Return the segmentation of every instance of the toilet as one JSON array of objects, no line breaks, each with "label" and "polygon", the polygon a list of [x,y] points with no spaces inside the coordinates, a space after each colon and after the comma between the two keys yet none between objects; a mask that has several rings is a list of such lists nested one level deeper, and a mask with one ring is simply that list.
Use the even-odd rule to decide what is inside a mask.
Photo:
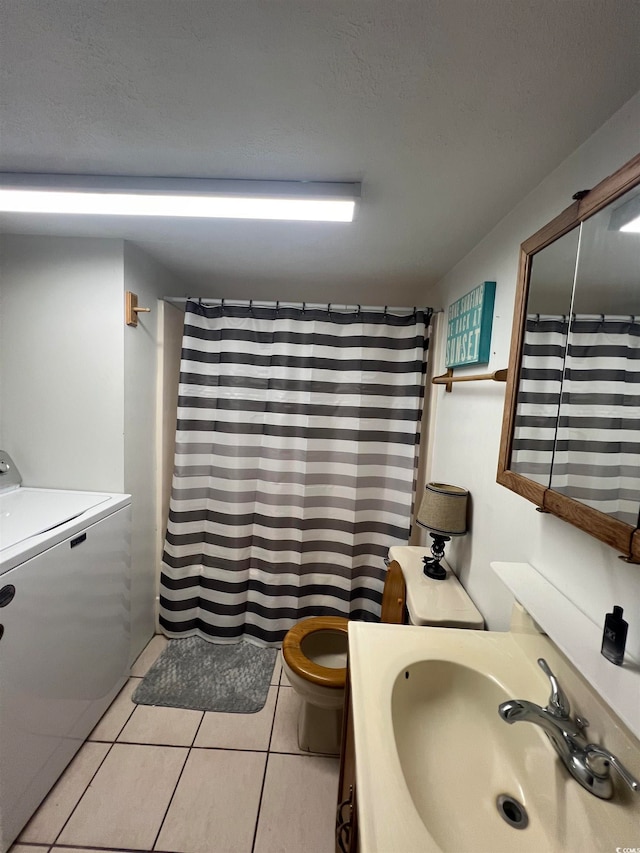
[{"label": "toilet", "polygon": [[321,617],[306,618],[289,630],[283,641],[282,652],[282,665],[289,682],[302,699],[298,719],[298,743],[301,750],[331,754],[338,754],[342,727],[348,642],[348,619],[343,617]]},{"label": "toilet", "polygon": [[[300,750],[337,755],[340,751],[348,643],[348,619],[344,617],[321,617],[304,619],[290,629],[283,640],[282,663],[284,673],[301,700],[298,722],[298,742]],[[381,622],[402,623],[406,608],[410,624],[476,629],[483,629],[484,623],[482,617],[453,573],[449,569],[445,581],[434,580],[423,575],[422,557],[428,552],[423,548],[408,546],[394,546],[389,551],[390,562],[384,586],[381,616]]]}]

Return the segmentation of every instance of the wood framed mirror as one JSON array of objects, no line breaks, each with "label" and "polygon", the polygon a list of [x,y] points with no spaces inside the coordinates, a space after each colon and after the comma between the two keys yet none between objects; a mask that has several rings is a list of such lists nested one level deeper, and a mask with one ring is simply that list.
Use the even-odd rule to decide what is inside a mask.
[{"label": "wood framed mirror", "polygon": [[577,192],[574,203],[521,245],[516,297],[497,479],[499,483],[536,504],[542,512],[549,512],[622,552],[623,560],[640,561],[640,153],[590,191]]}]

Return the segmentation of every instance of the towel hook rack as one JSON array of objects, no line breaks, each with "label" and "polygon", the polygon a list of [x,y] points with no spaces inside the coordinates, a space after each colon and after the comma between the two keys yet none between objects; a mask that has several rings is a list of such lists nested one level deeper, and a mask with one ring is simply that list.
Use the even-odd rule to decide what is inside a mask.
[{"label": "towel hook rack", "polygon": [[125,321],[127,326],[137,327],[138,323],[138,313],[149,313],[151,309],[138,306],[138,295],[127,290],[125,293]]},{"label": "towel hook rack", "polygon": [[453,374],[453,369],[449,368],[445,374],[432,378],[432,384],[439,385],[446,385],[446,392],[451,392],[453,383],[474,381],[491,380],[498,382],[506,382],[508,375],[508,369],[503,369],[497,370],[491,373],[455,376]]}]

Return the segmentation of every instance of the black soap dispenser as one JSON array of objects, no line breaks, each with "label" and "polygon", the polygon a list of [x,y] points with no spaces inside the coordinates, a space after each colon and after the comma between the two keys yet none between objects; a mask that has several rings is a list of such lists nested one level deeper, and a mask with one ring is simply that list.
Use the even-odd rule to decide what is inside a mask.
[{"label": "black soap dispenser", "polygon": [[619,606],[614,606],[612,612],[606,615],[603,633],[601,652],[609,661],[617,665],[622,665],[623,661],[628,627],[628,623],[622,618],[623,608]]}]

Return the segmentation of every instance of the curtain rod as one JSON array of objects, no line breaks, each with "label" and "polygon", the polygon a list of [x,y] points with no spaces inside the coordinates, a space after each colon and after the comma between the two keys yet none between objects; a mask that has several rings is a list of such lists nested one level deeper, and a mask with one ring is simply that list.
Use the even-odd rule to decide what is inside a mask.
[{"label": "curtain rod", "polygon": [[597,314],[579,313],[565,314],[548,314],[536,313],[528,314],[526,319],[538,321],[543,320],[570,320],[605,322],[630,322],[637,323],[640,319],[640,315],[626,314],[621,315],[597,313]]},{"label": "curtain rod", "polygon": [[[415,306],[410,307],[406,306],[374,306],[351,304],[298,302],[283,300],[278,301],[270,300],[240,300],[216,298],[182,297],[164,296],[163,301],[174,303],[185,303],[189,301],[198,302],[206,307],[211,307],[225,303],[241,307],[271,307],[276,306],[294,308],[322,309],[329,308],[339,311],[355,310],[371,312],[412,312],[416,310]],[[442,313],[444,309],[431,309],[433,314]],[[430,310],[426,308],[422,310]]]}]

